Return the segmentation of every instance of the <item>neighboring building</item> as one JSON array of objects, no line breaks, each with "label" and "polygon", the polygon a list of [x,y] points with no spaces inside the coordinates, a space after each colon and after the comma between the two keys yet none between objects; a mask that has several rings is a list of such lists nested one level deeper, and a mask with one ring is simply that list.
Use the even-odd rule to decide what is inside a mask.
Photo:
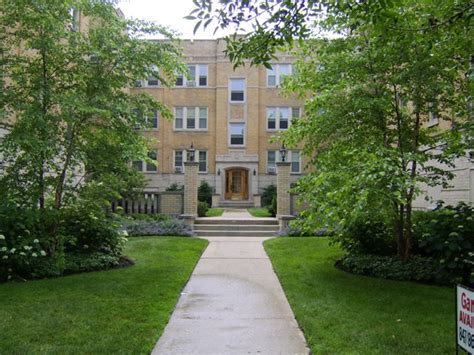
[{"label": "neighboring building", "polygon": [[[183,44],[184,56],[190,72],[190,78],[179,76],[174,87],[170,88],[161,87],[159,81],[153,78],[138,81],[132,92],[146,92],[173,110],[174,116],[173,121],[162,119],[155,113],[148,117],[153,127],[142,132],[148,137],[157,139],[149,157],[158,161],[157,167],[136,160],[132,165],[144,173],[148,179],[148,189],[152,191],[164,191],[171,183],[184,184],[184,165],[191,142],[196,150],[195,157],[199,164],[199,178],[208,182],[215,190],[221,204],[230,204],[234,201],[246,202],[249,206],[253,204],[254,197],[270,184],[276,184],[276,162],[280,160],[279,153],[280,143],[269,143],[272,136],[289,127],[293,119],[301,116],[303,101],[281,96],[279,86],[284,76],[291,74],[294,57],[284,54],[278,55],[278,61],[272,63],[272,71],[260,66],[246,66],[235,69],[224,55],[225,42],[216,40],[184,40]],[[302,175],[305,162],[299,149],[289,148],[286,160],[291,162],[292,182]]]}]

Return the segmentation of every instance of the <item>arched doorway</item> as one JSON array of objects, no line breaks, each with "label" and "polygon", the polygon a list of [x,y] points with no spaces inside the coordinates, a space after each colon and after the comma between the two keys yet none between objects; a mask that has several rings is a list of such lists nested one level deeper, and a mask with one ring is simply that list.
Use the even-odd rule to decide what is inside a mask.
[{"label": "arched doorway", "polygon": [[240,168],[231,168],[226,170],[225,181],[225,200],[248,200],[248,191],[249,187],[248,180],[248,170]]}]

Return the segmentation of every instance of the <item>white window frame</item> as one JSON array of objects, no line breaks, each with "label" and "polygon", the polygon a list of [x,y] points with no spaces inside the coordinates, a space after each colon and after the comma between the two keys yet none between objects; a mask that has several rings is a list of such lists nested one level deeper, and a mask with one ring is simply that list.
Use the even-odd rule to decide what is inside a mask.
[{"label": "white window frame", "polygon": [[[176,167],[181,166],[181,173],[184,173],[184,163],[187,162],[187,149],[174,149],[176,150],[173,150],[172,173],[176,173]],[[206,154],[206,170],[204,171],[199,170],[200,166],[198,164],[198,173],[202,174],[206,174],[208,173],[208,169],[209,155],[207,150],[196,150],[195,153],[195,161],[199,163],[200,152],[205,152]],[[182,165],[176,165],[176,153],[178,152],[182,152]]]},{"label": "white window frame", "polygon": [[[151,120],[151,127],[148,126],[143,130],[156,131],[159,129],[160,118],[159,120],[159,111],[157,110],[152,110],[145,116],[145,120],[146,124],[150,123]],[[154,116],[156,115],[156,120],[157,124],[156,127],[153,127]],[[151,115],[152,117],[149,116]]]},{"label": "white window frame", "polygon": [[[245,122],[229,122],[228,125],[228,146],[231,147],[245,147],[246,143],[246,126]],[[243,125],[243,143],[241,144],[232,144],[231,141],[231,125],[237,125],[235,124]]]},{"label": "white window frame", "polygon": [[[208,172],[208,151],[206,150],[197,150],[196,153],[197,161],[199,165],[198,166],[198,173],[203,174],[209,173]],[[205,170],[201,170],[201,164],[200,155],[201,153],[205,153]]]},{"label": "white window frame", "polygon": [[[194,80],[188,79],[185,74],[179,74],[175,83],[175,87],[208,87],[209,83],[209,68],[208,64],[200,64],[198,63],[194,64],[195,63],[187,65],[189,72],[191,69],[189,68],[193,67],[195,75],[194,76]],[[206,79],[206,85],[200,85],[200,78],[204,72],[205,73]],[[183,84],[179,85],[177,82],[178,78],[181,78]]]},{"label": "white window frame", "polygon": [[[281,84],[283,82],[283,78],[280,72],[280,67],[288,65],[289,67],[289,71],[288,76],[292,75],[293,71],[293,65],[290,63],[277,63],[270,65],[272,66],[272,70],[268,69],[266,71],[266,81],[267,87],[272,88],[278,88]],[[275,79],[275,85],[270,85],[269,83],[269,79],[270,73],[274,73]]]},{"label": "white window frame", "polygon": [[[276,167],[276,163],[281,161],[280,156],[280,151],[276,149],[269,149],[268,151],[267,149],[266,160],[266,170],[267,174],[276,174]],[[290,174],[293,175],[297,175],[301,174],[302,168],[302,163],[301,150],[294,149],[287,152],[286,161],[287,162],[293,163],[293,152],[297,152],[299,153],[299,157],[298,161],[299,165],[299,170],[298,172],[294,171],[292,171],[292,164],[290,167]],[[275,163],[271,165],[269,163],[269,152],[275,152]],[[271,172],[269,168],[272,166],[273,166],[275,167],[275,173]]]},{"label": "white window frame", "polygon": [[[230,103],[239,103],[241,104],[246,103],[247,93],[246,79],[241,77],[237,77],[235,78],[230,78],[228,84],[228,99]],[[243,100],[232,100],[232,82],[238,80],[243,81]]]},{"label": "white window frame", "polygon": [[[301,108],[299,107],[282,107],[268,106],[266,109],[266,130],[269,131],[275,131],[284,130],[288,129],[291,125],[293,119],[302,117],[301,116]],[[281,118],[280,111],[282,109],[287,109],[289,110],[289,114],[287,128],[281,128],[280,125]],[[273,110],[271,109],[275,110],[275,128],[269,128],[269,110]],[[293,116],[293,110],[296,110],[294,109],[298,109],[298,116]]]},{"label": "white window frame", "polygon": [[[207,131],[209,123],[209,112],[208,107],[204,106],[175,106],[174,108],[173,131]],[[187,118],[188,110],[192,109],[194,110],[194,128],[188,128],[187,122]],[[182,117],[182,127],[180,128],[176,126],[176,117],[177,117],[176,113],[178,109],[182,109],[183,114]],[[200,115],[201,109],[205,109],[206,115],[205,119],[206,124],[206,128],[200,128],[201,119]]]}]

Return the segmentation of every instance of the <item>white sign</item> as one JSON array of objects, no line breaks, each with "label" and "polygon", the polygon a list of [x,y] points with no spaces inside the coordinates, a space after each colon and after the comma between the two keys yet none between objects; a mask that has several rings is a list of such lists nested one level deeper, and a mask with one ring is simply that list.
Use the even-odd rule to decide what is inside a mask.
[{"label": "white sign", "polygon": [[474,353],[474,291],[467,289],[462,286],[458,285],[457,290],[456,302],[457,306],[457,344],[470,353]]}]

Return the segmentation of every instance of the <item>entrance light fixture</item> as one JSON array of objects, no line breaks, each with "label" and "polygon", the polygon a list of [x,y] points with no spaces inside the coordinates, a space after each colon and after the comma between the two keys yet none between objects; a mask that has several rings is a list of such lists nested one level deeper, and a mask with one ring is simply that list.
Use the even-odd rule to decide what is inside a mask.
[{"label": "entrance light fixture", "polygon": [[280,147],[280,152],[281,162],[285,162],[286,161],[286,157],[287,149],[286,150],[285,146],[283,141],[281,148]]},{"label": "entrance light fixture", "polygon": [[195,151],[196,151],[194,147],[193,142],[192,142],[190,147],[187,151],[188,155],[188,159],[190,162],[194,162],[195,160]]}]

